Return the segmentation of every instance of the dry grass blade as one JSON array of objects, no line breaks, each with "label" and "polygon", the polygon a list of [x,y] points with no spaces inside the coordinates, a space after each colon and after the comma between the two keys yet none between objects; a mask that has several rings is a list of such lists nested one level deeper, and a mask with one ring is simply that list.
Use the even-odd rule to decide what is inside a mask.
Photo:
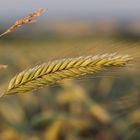
[{"label": "dry grass blade", "polygon": [[9,66],[6,65],[0,64],[0,69],[5,69]]},{"label": "dry grass blade", "polygon": [[63,79],[69,78],[71,77],[75,77],[88,74],[90,73],[94,73],[98,71],[105,69],[103,68],[113,67],[117,67],[126,65],[132,58],[131,58],[127,55],[106,54],[105,54],[104,55],[88,56],[84,57],[84,56],[76,58],[64,59],[46,63],[43,64],[22,72],[17,75],[10,81],[8,89],[5,93],[6,94],[14,94],[19,93],[26,92],[37,89],[42,86],[45,85],[53,84]]},{"label": "dry grass blade", "polygon": [[41,15],[46,9],[39,9],[34,12],[35,13],[30,14],[26,17],[15,22],[15,24],[13,24],[10,28],[0,35],[0,37],[11,32],[17,28],[29,23],[35,22],[37,17]]}]

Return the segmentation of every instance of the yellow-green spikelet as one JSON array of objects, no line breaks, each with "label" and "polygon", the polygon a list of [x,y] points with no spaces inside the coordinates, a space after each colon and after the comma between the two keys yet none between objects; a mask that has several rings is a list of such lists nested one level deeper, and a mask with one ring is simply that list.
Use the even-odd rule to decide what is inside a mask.
[{"label": "yellow-green spikelet", "polygon": [[8,89],[5,93],[6,94],[13,94],[31,91],[43,86],[43,85],[47,85],[55,83],[61,80],[66,78],[75,77],[87,74],[96,72],[108,67],[114,67],[123,66],[127,64],[132,58],[131,58],[127,55],[106,54],[105,54],[104,55],[88,56],[84,57],[84,56],[76,58],[71,58],[53,61],[53,62],[44,63],[41,65],[37,66],[33,68],[22,72],[17,75],[11,80],[9,84]]}]

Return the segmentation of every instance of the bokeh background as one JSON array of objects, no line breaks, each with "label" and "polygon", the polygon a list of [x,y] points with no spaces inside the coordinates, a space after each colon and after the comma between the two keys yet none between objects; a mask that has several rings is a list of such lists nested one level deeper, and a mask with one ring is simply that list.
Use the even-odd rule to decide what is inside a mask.
[{"label": "bokeh background", "polygon": [[39,90],[28,93],[21,94],[10,96],[6,96],[0,99],[0,140],[86,140],[139,140],[140,136],[139,132],[140,128],[140,68],[140,19],[139,15],[140,11],[140,4],[139,0],[101,0],[73,0],[69,1],[65,0],[44,0],[40,1],[32,0],[5,0],[0,2],[0,32],[2,33],[8,28],[17,20],[22,18],[40,8],[49,8],[42,16],[38,18],[38,22],[26,25],[5,36],[0,38],[0,64],[6,64],[9,68],[0,70],[0,92],[2,93],[7,87],[9,80],[16,74],[26,69],[45,62],[57,59],[87,55],[93,55],[107,53],[112,53],[116,52],[120,54],[128,54],[134,57],[134,61],[125,68],[111,70],[74,79],[65,80],[57,84],[45,87]]}]

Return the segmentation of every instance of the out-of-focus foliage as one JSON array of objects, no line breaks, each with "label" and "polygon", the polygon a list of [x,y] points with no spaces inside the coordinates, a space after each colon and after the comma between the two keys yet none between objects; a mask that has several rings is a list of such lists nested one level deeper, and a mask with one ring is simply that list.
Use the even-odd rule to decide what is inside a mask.
[{"label": "out-of-focus foliage", "polygon": [[[0,140],[75,140],[122,140],[126,139],[133,140],[139,140],[140,138],[139,132],[140,124],[140,97],[139,93],[140,87],[140,80],[139,63],[135,62],[126,68],[117,71],[115,70],[94,75],[90,75],[76,79],[69,79],[61,82],[56,85],[47,86],[34,92],[4,97],[0,99]],[[58,38],[44,41],[28,40],[0,40],[0,63],[7,64],[9,68],[0,72],[0,86],[1,92],[5,89],[10,79],[17,73],[25,69],[45,61],[66,57],[91,54],[118,52],[122,54],[129,54],[133,56],[138,60],[140,53],[140,42],[135,43],[131,42],[112,39],[101,39],[85,37],[86,38],[66,39]]]}]

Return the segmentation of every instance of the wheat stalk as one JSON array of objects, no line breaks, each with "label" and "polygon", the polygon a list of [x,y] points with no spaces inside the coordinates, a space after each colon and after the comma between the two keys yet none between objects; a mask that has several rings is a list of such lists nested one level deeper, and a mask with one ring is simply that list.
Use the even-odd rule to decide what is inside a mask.
[{"label": "wheat stalk", "polygon": [[75,77],[92,73],[102,70],[105,68],[110,67],[114,67],[123,66],[127,64],[133,58],[131,58],[127,55],[106,54],[105,54],[104,55],[88,56],[84,57],[84,56],[76,58],[73,58],[58,60],[46,63],[44,63],[33,68],[22,72],[15,76],[10,82],[7,91],[3,94],[14,94],[19,93],[26,92],[37,89],[42,86],[45,85],[53,84],[61,80],[66,78]]},{"label": "wheat stalk", "polygon": [[0,64],[0,69],[5,69],[9,66],[6,65]]},{"label": "wheat stalk", "polygon": [[26,24],[35,22],[37,17],[41,15],[46,9],[39,9],[37,10],[33,13],[30,14],[26,17],[17,21],[8,29],[4,32],[5,33],[0,34],[0,38],[1,37],[11,32],[17,28],[22,26]]}]

